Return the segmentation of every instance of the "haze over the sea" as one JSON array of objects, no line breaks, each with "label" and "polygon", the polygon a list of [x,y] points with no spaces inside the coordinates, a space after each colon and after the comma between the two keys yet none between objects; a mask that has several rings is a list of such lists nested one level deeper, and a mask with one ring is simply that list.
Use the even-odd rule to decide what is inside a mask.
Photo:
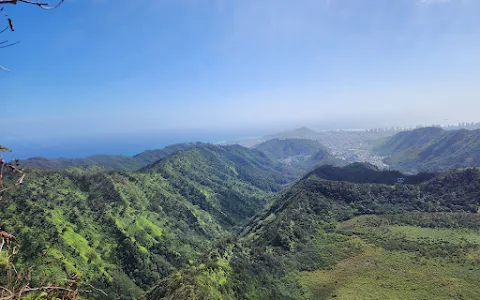
[{"label": "haze over the sea", "polygon": [[11,14],[17,24],[15,34],[7,38],[22,41],[19,45],[2,50],[1,63],[13,71],[0,73],[2,90],[0,101],[3,113],[0,123],[0,141],[22,156],[75,157],[99,153],[131,154],[177,142],[198,140],[212,142],[246,136],[254,136],[304,126],[319,130],[326,129],[413,126],[417,124],[454,124],[461,121],[478,121],[480,69],[480,1],[458,0],[341,0],[297,1],[290,0],[200,1],[111,1],[83,0],[71,1],[54,11],[44,12],[27,5],[18,6]]}]

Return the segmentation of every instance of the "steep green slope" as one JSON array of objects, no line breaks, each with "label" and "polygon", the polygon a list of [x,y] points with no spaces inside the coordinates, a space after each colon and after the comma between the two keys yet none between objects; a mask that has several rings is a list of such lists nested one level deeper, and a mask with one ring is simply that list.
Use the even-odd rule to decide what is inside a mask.
[{"label": "steep green slope", "polygon": [[[148,299],[181,299],[185,295],[206,299],[328,299],[339,293],[341,299],[369,299],[368,292],[375,293],[375,287],[382,286],[381,295],[391,287],[393,300],[407,284],[404,279],[415,280],[432,276],[435,266],[444,264],[438,269],[439,275],[449,279],[442,282],[431,280],[425,281],[425,291],[436,291],[424,299],[463,297],[478,292],[478,288],[473,286],[475,280],[461,273],[480,274],[480,268],[475,265],[480,253],[480,238],[478,212],[480,191],[480,171],[470,169],[447,173],[421,183],[389,185],[383,184],[325,180],[312,173],[281,196],[264,214],[260,215],[247,226],[237,240],[222,241],[198,264],[161,282],[148,295]],[[460,238],[454,241],[438,241],[434,233],[420,229],[434,224],[442,228],[458,228],[460,234],[463,228],[474,228],[466,241]],[[353,230],[344,222],[360,215],[372,216],[379,215],[386,228],[379,230],[369,230],[382,224],[374,218],[365,229]],[[417,272],[406,277],[402,271],[402,260],[411,272]],[[426,296],[424,291],[411,291],[413,298]],[[350,297],[357,288],[361,288],[358,298]],[[376,279],[376,286],[361,285]],[[389,277],[385,276],[387,269],[393,270]],[[422,259],[424,263],[415,265],[417,259]],[[447,236],[453,232],[444,232],[440,236]],[[438,289],[440,282],[444,287]],[[411,235],[404,238],[402,234]]]},{"label": "steep green slope", "polygon": [[383,155],[390,155],[396,152],[408,150],[414,148],[423,146],[430,143],[434,140],[448,133],[441,128],[433,127],[424,127],[426,128],[421,128],[410,131],[402,131],[387,139],[380,145],[377,146],[376,151]]},{"label": "steep green slope", "polygon": [[173,153],[179,151],[186,150],[190,148],[203,145],[203,143],[198,142],[196,143],[181,143],[177,144],[169,145],[161,149],[153,150],[147,150],[132,157],[138,163],[136,164],[142,167],[152,164],[160,159],[164,158]]},{"label": "steep green slope", "polygon": [[89,169],[96,171],[103,170],[137,170],[165,157],[174,152],[187,149],[194,146],[198,145],[198,143],[185,143],[181,144],[176,144],[168,146],[162,149],[145,151],[132,157],[120,155],[96,155],[85,158],[71,159],[50,159],[42,157],[35,157],[22,161],[22,165],[27,168],[40,169],[52,169],[54,170],[72,168]]},{"label": "steep green slope", "polygon": [[169,180],[179,192],[186,197],[193,203],[212,214],[224,226],[232,226],[241,224],[249,217],[262,210],[268,202],[268,194],[279,191],[283,186],[295,179],[295,170],[290,170],[272,160],[263,153],[253,149],[248,149],[237,145],[231,146],[224,146],[204,145],[173,154],[166,159],[160,161],[143,169],[141,172],[156,173]]},{"label": "steep green slope", "polygon": [[378,153],[387,157],[385,161],[391,168],[406,172],[414,172],[423,171],[436,172],[454,168],[475,167],[480,165],[480,153],[478,150],[480,146],[480,130],[475,130],[471,131],[465,130],[446,131],[439,128],[422,128],[415,130],[397,134],[375,149]]},{"label": "steep green slope", "polygon": [[[166,179],[157,175],[109,173],[83,176],[54,172],[36,172],[28,174],[26,184],[9,197],[3,197],[9,204],[2,207],[1,219],[6,224],[4,230],[15,234],[22,244],[21,263],[26,266],[44,266],[37,273],[40,277],[43,272],[60,280],[73,273],[77,274],[84,280],[106,291],[112,299],[137,299],[141,293],[158,279],[187,264],[208,248],[211,239],[221,236],[227,232],[207,213],[179,194]],[[94,299],[102,296],[94,293]]]},{"label": "steep green slope", "polygon": [[35,267],[33,282],[40,282],[44,275],[58,282],[74,273],[87,282],[105,291],[108,297],[96,292],[86,297],[97,299],[137,299],[154,283],[175,271],[196,263],[218,238],[230,234],[267,204],[275,192],[292,179],[283,168],[260,152],[238,146],[226,147],[202,145],[183,151],[178,151],[137,173],[119,172],[103,172],[93,173],[62,171],[32,171],[28,173],[23,186],[3,196],[0,217],[5,224],[3,229],[17,236],[22,245],[17,268]]}]

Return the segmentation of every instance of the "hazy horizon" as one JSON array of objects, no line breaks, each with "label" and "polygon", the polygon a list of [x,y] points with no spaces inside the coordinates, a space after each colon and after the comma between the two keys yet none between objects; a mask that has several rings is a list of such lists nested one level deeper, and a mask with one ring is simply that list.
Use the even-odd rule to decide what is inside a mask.
[{"label": "hazy horizon", "polygon": [[154,150],[163,148],[176,143],[199,142],[218,144],[259,138],[264,136],[293,130],[305,127],[318,132],[325,131],[346,130],[366,130],[376,128],[401,128],[412,129],[417,126],[445,125],[458,125],[450,123],[414,124],[391,125],[380,124],[369,126],[357,126],[353,124],[343,126],[335,127],[333,123],[329,123],[331,127],[326,126],[321,127],[304,125],[300,126],[273,128],[263,130],[239,131],[224,132],[220,131],[214,132],[192,131],[151,132],[143,133],[109,134],[97,135],[79,138],[75,136],[56,139],[36,139],[32,136],[29,140],[25,140],[18,138],[10,138],[4,139],[6,145],[8,145],[14,152],[6,157],[13,155],[19,159],[24,159],[36,157],[55,158],[83,158],[94,155],[119,155],[132,156],[147,150]]},{"label": "hazy horizon", "polygon": [[16,30],[7,37],[22,43],[3,50],[1,64],[11,69],[12,73],[0,72],[2,87],[0,103],[5,114],[0,120],[0,142],[13,149],[22,158],[34,156],[59,157],[81,157],[100,153],[128,155],[178,142],[197,141],[211,142],[247,136],[257,136],[305,126],[318,130],[401,126],[412,127],[418,124],[455,124],[462,121],[477,121],[480,59],[480,20],[477,16],[480,2],[471,0],[351,0],[295,1],[291,0],[243,1],[129,1],[88,0],[68,1],[57,10],[44,12],[28,5],[9,8],[9,15],[15,20]]}]

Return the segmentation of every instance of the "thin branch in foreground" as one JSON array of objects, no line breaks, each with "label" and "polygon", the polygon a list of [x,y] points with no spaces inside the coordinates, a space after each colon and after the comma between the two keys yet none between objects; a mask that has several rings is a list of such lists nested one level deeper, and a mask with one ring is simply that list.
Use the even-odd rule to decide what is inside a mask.
[{"label": "thin branch in foreground", "polygon": [[[15,42],[14,42],[4,46],[0,46],[0,49],[7,48],[15,45],[19,43],[19,41]],[[5,43],[9,41],[4,41],[1,43]]]},{"label": "thin branch in foreground", "polygon": [[[0,5],[8,5],[6,4],[16,5],[19,3],[23,3],[37,6],[45,10],[52,10],[57,8],[66,1],[64,0],[60,0],[55,4],[51,4],[48,2],[43,2],[28,0],[0,0]],[[14,24],[12,20],[9,16],[4,9],[4,7],[0,7],[0,11],[5,17],[7,19],[8,25],[6,28],[0,30],[0,34],[4,32],[9,29],[13,32],[15,29]],[[1,49],[13,46],[19,43],[17,40],[17,42],[13,42],[7,45],[0,46],[0,50]],[[0,71],[5,71],[10,72],[8,69],[0,65]],[[9,41],[3,41],[1,44],[7,43]]]},{"label": "thin branch in foreground", "polygon": [[[10,28],[11,31],[15,31],[15,30],[12,19],[9,16],[5,11],[3,7],[1,8],[0,9],[0,10],[4,15],[7,20],[9,25],[8,28]],[[1,1],[0,3],[1,5]]]},{"label": "thin branch in foreground", "polygon": [[48,10],[55,9],[59,7],[65,0],[60,0],[57,4],[53,5],[47,2],[41,2],[26,0],[0,0],[0,5],[3,4],[11,4],[15,5],[19,2],[28,4],[35,5],[43,9]]},{"label": "thin branch in foreground", "polygon": [[[2,194],[15,188],[23,183],[25,176],[24,170],[20,168],[19,163],[19,161],[14,158],[9,162],[5,162],[3,158],[0,155],[0,201],[2,197]],[[3,182],[5,170],[13,174],[17,175],[17,179],[14,183],[9,186],[4,186],[4,182]]]}]

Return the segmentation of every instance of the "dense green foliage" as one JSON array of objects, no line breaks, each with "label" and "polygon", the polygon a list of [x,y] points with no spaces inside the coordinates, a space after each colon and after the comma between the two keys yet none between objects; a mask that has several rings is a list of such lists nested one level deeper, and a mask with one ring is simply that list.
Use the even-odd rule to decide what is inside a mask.
[{"label": "dense green foliage", "polygon": [[153,163],[158,160],[165,157],[174,152],[187,149],[200,144],[196,143],[185,143],[183,144],[177,144],[168,146],[162,149],[145,151],[132,157],[120,155],[96,155],[85,158],[71,159],[51,159],[40,157],[31,158],[22,162],[23,166],[28,168],[43,169],[56,169],[54,170],[71,168],[88,169],[91,171],[108,170],[129,170],[131,171],[139,169]]},{"label": "dense green foliage", "polygon": [[[15,234],[21,242],[22,250],[17,264],[18,268],[38,267],[32,280],[37,283],[46,277],[57,282],[74,274],[106,292],[108,297],[97,291],[84,297],[99,299],[140,299],[144,294],[147,299],[369,299],[368,295],[388,299],[398,298],[411,281],[424,280],[426,288],[421,291],[417,285],[407,289],[409,298],[439,299],[468,298],[478,291],[471,276],[480,275],[480,218],[477,213],[480,205],[480,171],[476,169],[454,170],[436,175],[427,173],[405,175],[397,171],[383,171],[370,164],[357,163],[342,167],[326,165],[315,168],[293,185],[301,167],[282,164],[275,155],[296,153],[293,148],[282,148],[267,154],[257,149],[249,149],[239,146],[220,146],[197,144],[173,151],[159,160],[135,172],[102,170],[106,166],[68,169],[29,171],[24,186],[3,196],[0,217],[6,231]],[[161,155],[149,152],[146,161]],[[276,141],[269,146],[283,147],[284,143]],[[397,183],[397,178],[404,178],[404,183]],[[444,279],[434,279],[434,272]]]},{"label": "dense green foliage", "polygon": [[463,129],[461,130],[447,131],[440,128],[430,127],[432,128],[422,128],[411,131],[400,132],[384,142],[375,149],[380,155],[387,156],[385,162],[393,169],[413,173],[420,171],[433,172],[437,172],[455,168],[476,167],[480,166],[480,153],[478,150],[480,146],[480,130],[475,130],[471,131]]},{"label": "dense green foliage", "polygon": [[243,224],[247,218],[262,210],[268,202],[267,193],[280,191],[281,187],[295,179],[295,170],[287,168],[272,160],[263,153],[253,149],[248,149],[237,145],[220,147],[211,145],[205,145],[185,151],[176,153],[145,168],[141,171],[161,174],[165,178],[190,201],[211,214],[224,226]]},{"label": "dense green foliage", "polygon": [[[224,147],[208,145],[198,145],[183,151],[178,151],[139,172],[134,173],[118,172],[30,171],[23,187],[4,195],[0,217],[6,231],[15,234],[22,244],[22,251],[17,266],[21,268],[32,266],[40,269],[33,280],[39,282],[46,276],[56,282],[76,273],[85,281],[103,290],[109,295],[106,299],[135,299],[159,280],[177,270],[193,264],[209,250],[213,241],[223,236],[231,234],[257,212],[263,209],[275,192],[292,179],[288,172],[261,152],[237,146]],[[86,296],[98,299],[105,297],[100,293],[94,293]]]},{"label": "dense green foliage", "polygon": [[[366,182],[331,181],[319,177],[313,172],[286,192],[264,213],[255,218],[243,231],[238,240],[219,242],[214,250],[218,255],[204,257],[204,261],[200,264],[163,281],[149,295],[149,299],[181,299],[180,295],[187,295],[207,299],[321,299],[335,296],[336,291],[346,284],[328,281],[329,276],[342,276],[343,264],[351,265],[361,276],[362,269],[355,269],[355,265],[370,263],[373,276],[385,267],[400,268],[399,262],[406,260],[412,268],[421,253],[426,269],[416,268],[417,278],[428,276],[437,264],[452,263],[452,270],[447,267],[438,270],[472,285],[472,279],[460,278],[459,272],[468,270],[474,260],[468,254],[478,250],[480,232],[465,233],[466,243],[462,237],[448,244],[437,240],[428,229],[419,232],[413,242],[396,234],[416,234],[415,228],[445,227],[461,231],[463,227],[478,230],[479,217],[476,213],[479,207],[480,171],[471,169],[452,172],[415,184],[403,184],[391,185]],[[388,221],[383,221],[392,232],[364,230],[362,234],[341,223],[360,215],[375,215],[387,215]],[[453,295],[471,295],[467,288],[459,288],[449,295],[443,290],[436,291],[435,296],[441,293],[447,298]],[[399,274],[384,281],[390,284],[403,275]],[[402,287],[397,286],[392,289],[392,300]],[[382,249],[392,252],[395,257],[385,256]],[[430,242],[421,238],[426,235],[433,236]],[[382,264],[382,269],[374,269],[377,261]],[[438,282],[433,282],[427,287],[433,289]],[[360,299],[369,299],[366,291]],[[345,299],[358,299],[350,296],[341,296]],[[439,236],[447,236],[452,233],[445,232]],[[350,290],[344,290],[345,295],[350,295]],[[454,288],[447,282],[445,288]],[[367,223],[372,228],[374,223]],[[362,288],[368,290],[368,286]]]}]

